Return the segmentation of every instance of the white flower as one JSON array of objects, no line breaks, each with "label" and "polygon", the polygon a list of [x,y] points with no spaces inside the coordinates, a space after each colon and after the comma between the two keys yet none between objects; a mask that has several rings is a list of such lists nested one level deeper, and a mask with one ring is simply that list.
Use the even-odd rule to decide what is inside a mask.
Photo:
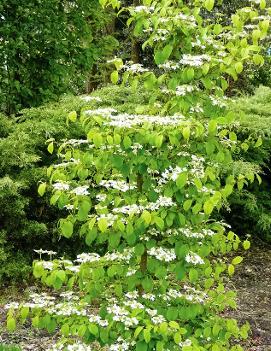
[{"label": "white flower", "polygon": [[186,256],[185,259],[187,263],[190,263],[196,265],[201,265],[205,264],[204,260],[198,255],[197,254],[190,251]]},{"label": "white flower", "polygon": [[131,10],[135,12],[136,13],[145,12],[143,13],[149,14],[153,12],[155,8],[153,7],[155,6],[134,6],[136,7],[131,7]]},{"label": "white flower", "polygon": [[131,184],[121,180],[102,180],[99,184],[99,185],[104,187],[108,189],[109,188],[111,188],[124,192],[131,190],[136,189],[136,185]]},{"label": "white flower", "polygon": [[106,200],[107,196],[106,194],[98,194],[97,196],[96,194],[96,199],[100,202],[104,202]]},{"label": "white flower", "polygon": [[43,261],[41,262],[44,269],[48,270],[52,270],[54,266],[55,265],[51,262],[45,261]]},{"label": "white flower", "polygon": [[52,184],[53,188],[56,190],[60,190],[62,191],[69,190],[70,187],[69,184],[62,182],[59,181],[59,182]]},{"label": "white flower", "polygon": [[155,324],[160,324],[166,321],[164,317],[162,315],[158,315],[151,318],[151,319],[154,325]]},{"label": "white flower", "polygon": [[148,250],[148,254],[155,257],[157,259],[161,261],[170,262],[176,259],[175,249],[168,249],[160,247],[156,247],[158,248],[150,248],[152,249]]},{"label": "white flower", "polygon": [[87,102],[93,101],[98,102],[102,102],[102,99],[100,97],[90,96],[80,96],[80,100],[81,99]]},{"label": "white flower", "polygon": [[205,62],[209,62],[211,59],[211,57],[210,56],[205,54],[201,55],[194,55],[184,54],[181,60],[180,61],[181,64],[184,65],[194,67],[198,67],[202,66]]},{"label": "white flower", "polygon": [[80,186],[75,188],[70,192],[73,193],[78,196],[80,196],[89,195],[88,188],[90,187],[86,186]]}]

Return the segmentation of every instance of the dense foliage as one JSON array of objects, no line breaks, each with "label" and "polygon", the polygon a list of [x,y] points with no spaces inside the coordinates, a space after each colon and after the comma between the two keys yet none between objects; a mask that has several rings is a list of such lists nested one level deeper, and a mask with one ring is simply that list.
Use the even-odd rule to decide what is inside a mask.
[{"label": "dense foliage", "polygon": [[[59,230],[63,237],[70,238],[78,236],[95,251],[82,253],[73,261],[65,257],[52,259],[57,253],[50,250],[37,250],[41,260],[34,261],[34,276],[47,286],[61,291],[58,297],[41,294],[31,294],[31,302],[8,304],[7,328],[11,331],[16,328],[16,320],[31,317],[33,326],[47,329],[52,333],[58,325],[63,337],[53,350],[93,350],[104,346],[111,350],[131,350],[236,351],[243,350],[239,341],[248,337],[249,325],[238,326],[234,319],[224,317],[222,311],[236,306],[235,293],[225,288],[226,274],[233,275],[236,265],[242,262],[242,257],[225,255],[239,248],[240,240],[223,221],[215,221],[212,214],[223,206],[236,187],[241,190],[256,179],[260,182],[261,178],[251,167],[249,171],[236,167],[235,155],[257,149],[263,141],[258,135],[242,134],[237,139],[235,114],[227,110],[224,92],[228,87],[228,77],[237,80],[246,63],[263,64],[259,42],[266,37],[270,22],[264,17],[266,1],[254,2],[251,7],[239,10],[232,18],[231,25],[224,27],[201,14],[207,11],[212,12],[214,0],[186,2],[169,0],[158,1],[145,0],[144,5],[129,8],[135,36],[145,40],[144,47],[151,47],[154,53],[155,69],[115,59],[110,62],[115,68],[111,75],[112,83],[130,84],[135,91],[142,84],[152,94],[148,105],[139,105],[133,115],[113,109],[83,107],[79,115],[85,137],[65,141],[58,149],[59,162],[52,164],[46,172],[51,181],[39,184],[38,192],[42,197],[48,188],[52,193],[50,203],[69,213],[59,220]],[[77,122],[78,113],[72,110],[68,115],[68,122]],[[119,1],[100,0],[102,4],[118,7]],[[54,141],[49,139],[48,151],[53,153]],[[246,239],[242,246],[247,250],[251,244]],[[252,30],[246,29],[251,20],[254,24]],[[50,260],[42,259],[47,254]]]},{"label": "dense foliage", "polygon": [[11,279],[16,280],[22,277],[26,278],[30,271],[30,263],[33,256],[33,249],[47,241],[49,246],[57,239],[55,225],[59,214],[48,207],[48,202],[40,199],[37,193],[37,183],[46,176],[46,168],[54,158],[48,153],[46,139],[51,138],[63,139],[80,136],[80,129],[68,129],[64,119],[70,109],[80,109],[84,104],[83,100],[69,97],[57,105],[52,104],[39,108],[22,111],[21,116],[15,119],[0,115],[0,204],[2,209],[0,216],[0,280]]},{"label": "dense foliage", "polygon": [[26,109],[21,112],[19,118],[11,118],[0,114],[0,203],[2,210],[0,216],[0,281],[17,281],[28,278],[31,272],[32,259],[36,257],[33,250],[43,246],[45,241],[48,248],[66,254],[72,257],[83,250],[81,239],[75,238],[72,245],[60,239],[57,230],[57,220],[63,213],[51,207],[48,197],[41,199],[37,192],[38,183],[46,179],[46,169],[56,157],[48,152],[48,139],[62,140],[81,137],[83,132],[79,125],[70,127],[66,125],[66,116],[69,111],[74,110],[79,112],[83,106],[109,107],[132,113],[138,104],[147,103],[147,94],[140,91],[135,94],[131,94],[131,89],[127,88],[118,89],[111,86],[99,90],[98,94],[101,101],[96,101],[95,98],[75,97],[69,96],[62,98],[60,102],[47,104],[39,108]]},{"label": "dense foliage", "polygon": [[[254,96],[242,98],[235,100],[231,103],[231,107],[234,112],[239,114],[239,125],[236,127],[238,135],[254,135],[255,138],[261,137],[263,144],[260,148],[239,156],[243,161],[243,167],[260,171],[262,183],[255,182],[246,189],[234,192],[229,199],[230,210],[223,213],[224,217],[231,223],[233,227],[238,233],[251,235],[253,237],[260,236],[262,239],[270,241],[271,217],[270,187],[271,181],[270,169],[271,163],[270,154],[271,156],[271,116],[270,111],[271,92],[270,88],[262,87],[257,89]],[[240,161],[237,161],[236,166],[240,168]]]},{"label": "dense foliage", "polygon": [[54,99],[68,90],[76,91],[78,87],[86,86],[94,63],[112,53],[118,43],[108,31],[106,26],[111,20],[111,14],[103,11],[99,4],[98,0],[80,0],[76,1],[64,0],[28,1],[22,4],[19,0],[2,0],[0,5],[0,110],[10,114],[17,112],[20,108],[37,106],[43,102]]}]

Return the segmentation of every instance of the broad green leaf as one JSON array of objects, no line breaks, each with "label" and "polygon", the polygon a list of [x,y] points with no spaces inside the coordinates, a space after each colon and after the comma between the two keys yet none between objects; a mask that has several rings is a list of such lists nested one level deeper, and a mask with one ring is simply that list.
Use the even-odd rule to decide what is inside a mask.
[{"label": "broad green leaf", "polygon": [[48,152],[51,154],[53,154],[54,148],[54,143],[53,142],[49,143],[49,144],[47,148]]},{"label": "broad green leaf", "polygon": [[41,196],[43,196],[46,190],[47,184],[45,183],[41,183],[38,188],[38,194]]},{"label": "broad green leaf", "polygon": [[111,74],[111,81],[113,84],[117,84],[119,79],[119,74],[117,70],[115,72],[114,70]]},{"label": "broad green leaf", "polygon": [[176,181],[176,183],[178,188],[181,189],[186,185],[188,179],[188,175],[187,172],[186,172],[179,174],[179,175]]},{"label": "broad green leaf", "polygon": [[204,2],[204,6],[208,11],[212,11],[212,10],[214,6],[214,0],[205,0]]},{"label": "broad green leaf", "polygon": [[63,220],[61,223],[60,227],[62,235],[67,238],[70,238],[72,236],[73,232],[73,223],[67,220]]},{"label": "broad green leaf", "polygon": [[16,320],[12,317],[8,317],[7,322],[7,329],[10,333],[11,332],[15,331],[16,327]]},{"label": "broad green leaf", "polygon": [[232,261],[232,264],[235,265],[236,265],[240,264],[243,260],[244,259],[240,256],[235,257]]},{"label": "broad green leaf", "polygon": [[109,224],[108,223],[107,219],[105,218],[100,218],[98,221],[98,226],[101,232],[105,232],[107,229]]}]

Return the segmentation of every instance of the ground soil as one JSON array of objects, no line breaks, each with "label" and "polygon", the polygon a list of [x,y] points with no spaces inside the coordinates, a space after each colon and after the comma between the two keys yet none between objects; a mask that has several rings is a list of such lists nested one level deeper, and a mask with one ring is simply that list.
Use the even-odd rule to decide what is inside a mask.
[{"label": "ground soil", "polygon": [[[238,292],[238,309],[227,314],[237,319],[242,323],[248,321],[251,326],[251,336],[244,346],[246,351],[271,351],[271,246],[257,241],[247,253],[243,254],[244,260],[237,270],[235,275],[231,280],[230,287]],[[0,302],[0,343],[13,344],[20,344],[23,350],[28,351],[41,351],[48,350],[49,346],[58,338],[58,335],[49,336],[45,331],[34,331],[27,325],[12,334],[6,332],[4,327],[5,323],[5,312]],[[6,298],[1,297],[1,290],[0,292],[0,301]],[[8,292],[6,288],[5,294],[10,297]]]}]

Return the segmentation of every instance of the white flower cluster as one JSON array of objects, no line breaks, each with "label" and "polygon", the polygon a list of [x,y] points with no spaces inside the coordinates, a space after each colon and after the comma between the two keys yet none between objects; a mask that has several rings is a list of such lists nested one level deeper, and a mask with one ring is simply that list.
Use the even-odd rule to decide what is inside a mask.
[{"label": "white flower cluster", "polygon": [[91,314],[92,315],[87,316],[89,317],[89,322],[98,324],[99,326],[103,327],[107,327],[109,323],[108,322],[107,320],[103,320],[100,316]]},{"label": "white flower cluster", "polygon": [[107,311],[108,313],[113,315],[113,321],[122,322],[125,326],[126,329],[137,326],[139,322],[137,318],[135,317],[130,317],[129,314],[130,314],[128,310],[125,308],[120,306],[115,303],[112,305],[107,307]]},{"label": "white flower cluster", "polygon": [[54,165],[54,168],[62,168],[62,167],[64,168],[68,166],[72,166],[80,164],[80,160],[71,158],[70,161],[66,162],[64,162],[57,164]]},{"label": "white flower cluster", "polygon": [[165,70],[170,70],[168,71],[172,70],[175,71],[179,69],[180,68],[180,64],[178,62],[170,61],[171,60],[167,61],[163,64],[160,64],[158,67]]},{"label": "white flower cluster", "polygon": [[142,295],[142,299],[143,298],[150,301],[155,301],[156,297],[154,294],[148,293],[146,293]]},{"label": "white flower cluster", "polygon": [[115,213],[120,213],[128,215],[140,214],[139,213],[145,210],[155,211],[162,207],[169,207],[177,205],[171,200],[173,199],[168,197],[162,196],[160,196],[156,202],[151,202],[145,205],[140,205],[134,204],[121,207],[117,208],[114,208],[113,211]]},{"label": "white flower cluster", "polygon": [[151,256],[153,256],[158,260],[166,262],[170,262],[175,260],[176,258],[175,250],[174,249],[170,249],[159,247],[155,247],[148,250],[148,254]]},{"label": "white flower cluster", "polygon": [[176,96],[184,96],[197,90],[199,89],[197,88],[196,87],[192,85],[185,84],[183,85],[177,86],[176,89]]},{"label": "white flower cluster", "polygon": [[195,288],[184,286],[184,288],[185,292],[182,292],[175,289],[169,289],[165,294],[159,295],[157,296],[160,298],[165,301],[169,301],[179,299],[184,299],[188,301],[189,302],[204,303],[208,296],[206,293],[196,290]]},{"label": "white flower cluster", "polygon": [[202,228],[200,231],[196,232],[191,229],[192,228],[186,227],[184,228],[179,228],[178,231],[179,232],[188,238],[204,239],[205,237],[210,236],[210,237],[216,234],[215,233],[215,232],[210,229]]},{"label": "white flower cluster", "polygon": [[143,149],[143,145],[142,145],[138,143],[134,143],[131,147],[132,151],[135,155],[139,152],[138,151]]},{"label": "white flower cluster", "polygon": [[131,62],[127,62],[123,67],[124,70],[128,72],[133,74],[138,73],[142,73],[150,71],[146,68],[144,68],[142,64],[135,63]]},{"label": "white flower cluster", "polygon": [[184,22],[185,22],[185,24],[190,26],[191,27],[196,27],[197,23],[196,25],[196,20],[194,16],[192,15],[187,15],[183,13],[179,13],[175,18]]},{"label": "white flower cluster", "polygon": [[119,337],[117,340],[117,342],[109,346],[109,350],[107,351],[127,351],[131,350],[134,345],[135,347],[136,342],[134,341],[129,341],[122,339],[124,338]]},{"label": "white flower cluster", "polygon": [[225,97],[221,97],[213,96],[212,95],[210,96],[209,97],[213,106],[217,106],[221,108],[226,107],[227,105],[226,100],[227,102],[227,97],[223,96]]},{"label": "white flower cluster", "polygon": [[56,190],[65,191],[69,190],[70,187],[68,183],[59,181],[53,184],[52,185],[55,191]]},{"label": "white flower cluster", "polygon": [[84,100],[86,102],[93,102],[91,101],[98,102],[102,102],[102,99],[100,97],[92,96],[80,96],[80,99]]},{"label": "white flower cluster", "polygon": [[58,254],[57,253],[57,252],[50,250],[46,250],[40,249],[36,250],[38,249],[34,249],[34,253],[35,252],[39,254],[46,254],[50,256]]},{"label": "white flower cluster", "polygon": [[191,107],[190,109],[190,113],[203,113],[204,111],[200,104],[198,104],[196,105]]},{"label": "white flower cluster", "polygon": [[134,248],[127,248],[122,252],[118,252],[116,251],[111,253],[109,252],[102,256],[96,253],[84,253],[77,255],[77,259],[75,261],[79,263],[88,263],[97,262],[101,260],[106,261],[129,261],[132,257],[134,252]]},{"label": "white flower cluster", "polygon": [[59,342],[52,347],[51,351],[88,351],[94,351],[92,347],[86,344],[82,343],[78,341],[77,342],[72,344],[67,345],[63,344],[65,343]]},{"label": "white flower cluster", "polygon": [[104,202],[106,200],[107,196],[106,194],[97,194],[96,197],[97,201],[102,202]]},{"label": "white flower cluster", "polygon": [[136,13],[138,13],[143,12],[147,14],[151,14],[155,9],[155,7],[153,6],[137,6],[133,7],[130,7],[132,8],[130,9]]},{"label": "white flower cluster", "polygon": [[117,111],[115,109],[111,108],[98,108],[100,109],[91,110],[87,110],[83,112],[87,115],[94,116],[102,116],[107,117],[111,116],[112,113],[117,113]]},{"label": "white flower cluster", "polygon": [[159,126],[173,126],[178,125],[186,118],[182,115],[167,116],[153,115],[132,115],[124,113],[125,114],[111,115],[110,117],[110,121],[104,123],[107,125],[114,127],[125,128],[131,128],[138,125],[149,124],[151,124]]},{"label": "white flower cluster", "polygon": [[78,196],[85,196],[89,195],[89,190],[88,192],[89,186],[80,186],[75,188],[70,192]]},{"label": "white flower cluster", "polygon": [[171,165],[169,168],[164,170],[165,171],[161,174],[161,178],[158,181],[158,185],[161,185],[166,183],[170,180],[176,181],[179,175],[184,172],[186,172],[189,170],[185,167],[181,168],[182,167],[176,166],[174,169]]},{"label": "white flower cluster", "polygon": [[210,56],[206,54],[200,55],[194,55],[184,54],[180,62],[182,65],[194,67],[199,67],[203,65],[204,63],[212,61]]},{"label": "white flower cluster", "polygon": [[177,86],[175,91],[164,88],[161,91],[165,94],[173,95],[171,94],[173,94],[177,96],[184,96],[195,91],[196,91],[200,90],[196,87],[192,85],[186,84],[182,84],[184,85]]},{"label": "white flower cluster", "polygon": [[191,155],[190,167],[190,173],[196,178],[204,178],[205,174],[205,168],[204,166],[205,160],[203,157],[195,155]]},{"label": "white flower cluster", "polygon": [[84,144],[89,144],[89,141],[85,139],[71,139],[63,141],[63,143],[62,147],[64,147],[68,145],[70,145],[74,147]]},{"label": "white flower cluster", "polygon": [[192,252],[191,250],[185,257],[186,262],[189,263],[193,264],[194,265],[204,265],[205,263],[203,259],[198,255],[197,254]]},{"label": "white flower cluster", "polygon": [[186,339],[184,342],[180,342],[178,345],[181,347],[190,346],[192,346],[192,341],[190,339]]},{"label": "white flower cluster", "polygon": [[[107,223],[108,227],[114,226],[113,225],[118,218],[118,216],[111,213],[107,213],[109,214],[100,214],[97,218],[98,222],[101,219],[105,219]],[[105,208],[107,207],[98,205],[94,207],[97,209],[95,210],[100,210],[107,209]],[[122,220],[121,218],[122,222],[124,222],[123,218]]]},{"label": "white flower cluster", "polygon": [[31,301],[23,304],[24,307],[32,308],[47,308],[53,306],[55,303],[56,298],[45,293],[37,294],[38,293],[33,293],[29,295],[29,297]]},{"label": "white flower cluster", "polygon": [[136,185],[128,183],[124,181],[120,180],[102,180],[99,184],[99,185],[104,187],[108,189],[109,188],[111,188],[124,192],[131,190],[136,189]]},{"label": "white flower cluster", "polygon": [[84,317],[88,316],[88,310],[86,309],[87,305],[85,302],[79,301],[64,301],[66,302],[61,302],[53,305],[47,310],[48,314],[52,315],[63,316],[74,316],[72,315],[79,316],[84,316]]},{"label": "white flower cluster", "polygon": [[54,265],[53,262],[47,261],[42,261],[40,262],[44,269],[48,270],[52,271],[50,270],[53,270]]},{"label": "white flower cluster", "polygon": [[170,32],[166,29],[157,29],[154,36],[153,37],[153,41],[156,42],[163,41],[167,40],[167,39],[170,34]]}]

